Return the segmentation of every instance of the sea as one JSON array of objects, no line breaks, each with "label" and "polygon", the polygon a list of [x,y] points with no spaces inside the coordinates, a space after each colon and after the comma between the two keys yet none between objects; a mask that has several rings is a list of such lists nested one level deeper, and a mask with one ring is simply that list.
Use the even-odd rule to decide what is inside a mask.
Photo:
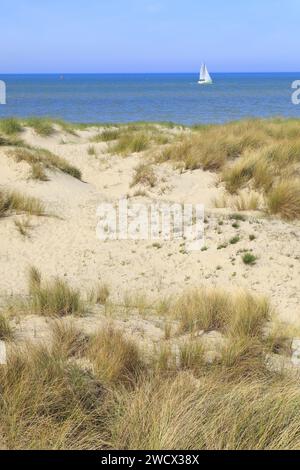
[{"label": "sea", "polygon": [[198,75],[191,73],[169,74],[41,74],[29,75],[0,75],[0,79],[6,83],[7,104],[0,106],[0,119],[11,116],[24,118],[33,116],[57,118],[72,122],[93,123],[118,123],[138,121],[168,121],[188,125],[207,123],[222,123],[249,117],[300,117],[300,105],[292,104],[292,83],[300,78],[300,73],[212,73],[213,85],[198,85]]}]

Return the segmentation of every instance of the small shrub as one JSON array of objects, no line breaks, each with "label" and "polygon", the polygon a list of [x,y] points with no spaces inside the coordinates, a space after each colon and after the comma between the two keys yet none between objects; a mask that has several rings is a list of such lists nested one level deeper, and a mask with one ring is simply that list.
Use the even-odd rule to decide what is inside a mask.
[{"label": "small shrub", "polygon": [[257,258],[256,256],[251,253],[247,252],[242,257],[242,261],[243,259],[244,264],[248,265],[252,265],[256,264]]}]

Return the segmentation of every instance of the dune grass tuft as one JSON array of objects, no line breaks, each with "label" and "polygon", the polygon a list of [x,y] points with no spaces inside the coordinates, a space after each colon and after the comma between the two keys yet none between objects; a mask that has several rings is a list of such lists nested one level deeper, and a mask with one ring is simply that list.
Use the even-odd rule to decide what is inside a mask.
[{"label": "dune grass tuft", "polygon": [[5,314],[1,313],[0,314],[0,341],[9,341],[13,339],[14,337],[14,330],[12,327],[8,318]]},{"label": "dune grass tuft", "polygon": [[43,181],[44,182],[49,180],[49,179],[44,169],[42,164],[38,163],[33,163],[31,166],[31,178],[35,180]]},{"label": "dune grass tuft", "polygon": [[109,326],[107,326],[91,337],[87,350],[87,356],[93,363],[96,375],[101,382],[108,384],[122,384],[126,386],[132,386],[138,379],[143,370],[144,366],[137,346],[129,339],[125,338],[121,331],[115,329]]},{"label": "dune grass tuft", "polygon": [[284,218],[290,220],[297,218],[300,218],[300,179],[294,180],[287,180],[282,181],[271,190],[267,197],[267,202],[269,210],[271,214],[279,214]]},{"label": "dune grass tuft", "polygon": [[91,142],[97,143],[102,142],[110,142],[118,139],[120,135],[120,130],[118,129],[104,129],[103,131],[95,136],[91,139]]},{"label": "dune grass tuft", "polygon": [[[142,350],[133,340],[111,324],[104,326],[90,336],[84,334],[68,319],[55,319],[50,325],[53,340],[47,346],[27,343],[9,348],[7,367],[0,367],[1,396],[0,405],[1,438],[7,449],[59,449],[178,450],[261,450],[265,449],[278,450],[300,449],[299,413],[300,393],[298,378],[283,372],[275,372],[267,368],[266,356],[268,352],[290,354],[282,327],[266,332],[273,312],[266,299],[243,292],[233,294],[224,291],[199,289],[189,292],[162,309],[169,320],[174,315],[180,323],[183,337],[174,335],[166,337],[159,350],[151,347]],[[223,339],[214,360],[208,360],[204,337],[198,330],[217,330]],[[31,268],[30,290],[42,289],[42,280],[38,269]]]},{"label": "dune grass tuft", "polygon": [[48,150],[39,148],[39,149],[24,149],[19,148],[10,153],[16,160],[17,162],[24,161],[31,165],[33,175],[40,175],[42,178],[46,174],[41,172],[45,168],[52,169],[56,169],[61,171],[80,180],[81,178],[81,171],[77,168],[70,164],[64,159],[54,154]]},{"label": "dune grass tuft", "polygon": [[241,336],[255,336],[259,334],[264,323],[270,318],[271,312],[271,308],[267,301],[263,298],[257,297],[244,293],[234,296],[227,293],[221,290],[213,289],[209,290],[203,289],[198,289],[186,293],[177,300],[173,310],[175,317],[179,319],[181,332],[193,332],[201,330],[208,331],[220,331],[226,334]]},{"label": "dune grass tuft", "polygon": [[1,217],[14,213],[20,214],[25,213],[31,215],[41,216],[45,215],[45,209],[43,203],[39,199],[27,196],[20,193],[16,191],[6,191],[2,190],[0,193],[0,217]]},{"label": "dune grass tuft", "polygon": [[14,222],[17,229],[22,236],[25,237],[29,236],[29,230],[31,229],[31,225],[30,220],[27,216],[26,218],[18,219],[17,218]]},{"label": "dune grass tuft", "polygon": [[120,137],[117,142],[110,147],[110,153],[120,154],[125,156],[132,153],[136,153],[141,152],[145,150],[149,147],[149,143],[150,143],[148,135],[142,132],[136,132],[132,133],[128,132],[126,133],[122,133]]},{"label": "dune grass tuft", "polygon": [[135,171],[133,179],[131,185],[131,187],[138,185],[138,184],[148,186],[152,188],[154,187],[157,181],[157,179],[153,169],[152,165],[151,165],[147,163],[140,163],[135,169]]},{"label": "dune grass tuft", "polygon": [[256,264],[257,258],[256,256],[249,252],[246,252],[242,257],[242,261],[243,259],[244,264],[253,266],[254,265]]},{"label": "dune grass tuft", "polygon": [[36,268],[32,267],[29,272],[29,280],[28,282],[30,298],[30,308],[33,313],[45,316],[56,316],[60,317],[68,315],[82,315],[85,310],[83,302],[79,291],[70,287],[65,281],[58,278],[52,281],[53,282],[42,283],[41,274]]},{"label": "dune grass tuft", "polygon": [[14,135],[19,133],[23,130],[22,126],[18,120],[13,118],[9,118],[5,119],[1,119],[0,122],[0,132],[4,133],[6,135]]},{"label": "dune grass tuft", "polygon": [[51,326],[52,334],[52,347],[55,354],[64,358],[80,357],[85,351],[88,343],[88,338],[76,327],[72,321],[54,320]]},{"label": "dune grass tuft", "polygon": [[31,118],[30,118],[25,121],[25,125],[34,129],[35,132],[40,136],[44,137],[48,137],[54,134],[55,130],[51,121],[51,120],[44,118],[39,118],[33,117]]}]

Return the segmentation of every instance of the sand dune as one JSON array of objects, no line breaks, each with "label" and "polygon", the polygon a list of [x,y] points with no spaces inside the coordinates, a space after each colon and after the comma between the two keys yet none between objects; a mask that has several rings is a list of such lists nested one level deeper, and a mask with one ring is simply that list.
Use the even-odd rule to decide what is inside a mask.
[{"label": "sand dune", "polygon": [[[141,197],[133,197],[136,189],[130,187],[135,167],[148,156],[143,152],[125,157],[108,154],[106,143],[93,144],[97,155],[88,155],[91,138],[99,131],[94,129],[78,131],[76,137],[60,130],[50,137],[38,137],[32,129],[27,129],[21,136],[28,145],[47,149],[63,158],[82,171],[82,182],[59,171],[46,170],[50,181],[38,182],[29,178],[30,166],[24,162],[16,163],[10,155],[11,149],[5,146],[0,149],[1,167],[0,182],[1,188],[18,191],[39,198],[44,202],[47,212],[58,217],[31,217],[32,228],[28,237],[23,237],[17,232],[14,221],[21,215],[1,219],[0,254],[2,271],[6,273],[0,280],[0,296],[26,295],[26,274],[29,265],[36,265],[46,277],[63,276],[73,285],[85,291],[94,282],[101,280],[109,283],[114,297],[120,300],[128,290],[142,292],[153,298],[174,293],[186,288],[202,285],[245,288],[267,295],[285,320],[296,321],[300,318],[299,302],[300,250],[299,239],[300,235],[299,222],[288,223],[278,219],[265,217],[256,212],[247,212],[247,220],[240,222],[238,228],[234,228],[229,209],[213,209],[213,200],[224,192],[215,173],[199,170],[183,172],[175,169],[168,163],[154,165],[157,182],[154,188],[145,188],[146,194]],[[132,200],[147,202],[155,201],[205,203],[207,222],[205,227],[206,251],[187,253],[182,251],[180,241],[165,242],[156,248],[151,241],[99,241],[96,236],[96,209],[99,203],[106,201],[115,202],[126,195]],[[258,258],[256,265],[249,267],[244,264],[241,257],[243,251],[252,250]],[[239,239],[235,245],[229,242],[237,235]],[[251,234],[256,237],[250,242]]]}]

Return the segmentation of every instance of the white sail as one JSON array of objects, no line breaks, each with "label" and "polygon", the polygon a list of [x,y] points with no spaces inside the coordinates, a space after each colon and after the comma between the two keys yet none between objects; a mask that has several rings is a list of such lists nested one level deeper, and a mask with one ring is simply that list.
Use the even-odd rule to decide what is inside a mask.
[{"label": "white sail", "polygon": [[203,64],[202,63],[200,71],[200,75],[199,80],[201,81],[205,80],[206,72],[207,68],[206,70],[206,66],[207,65]]},{"label": "white sail", "polygon": [[208,83],[212,83],[212,80],[210,75],[208,71],[206,65],[205,67],[205,81]]},{"label": "white sail", "polygon": [[206,64],[202,64],[200,71],[200,74],[199,83],[204,84],[211,84],[212,82],[211,76],[210,75],[206,66]]}]

